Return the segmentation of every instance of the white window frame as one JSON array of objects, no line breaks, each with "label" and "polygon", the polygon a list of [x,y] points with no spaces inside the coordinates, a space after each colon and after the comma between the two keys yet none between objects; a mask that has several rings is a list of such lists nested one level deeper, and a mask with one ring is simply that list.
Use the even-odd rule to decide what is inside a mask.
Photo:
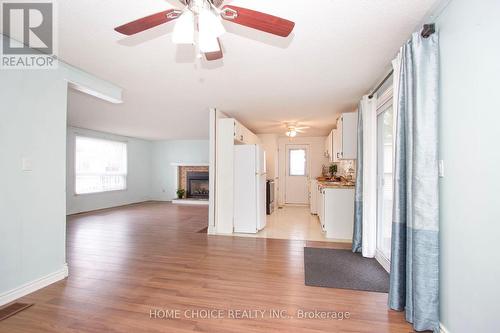
[{"label": "white window frame", "polygon": [[[97,195],[105,193],[119,192],[123,192],[128,190],[128,169],[129,165],[128,152],[128,141],[113,139],[106,138],[95,136],[75,133],[73,143],[74,151],[73,149],[74,154],[73,159],[73,183],[74,181],[73,192],[74,196],[78,196]],[[77,193],[76,186],[77,188],[77,184],[76,177],[77,179],[77,174],[76,170],[77,166],[76,159],[77,161],[76,146],[76,142],[78,138],[85,138],[103,141],[122,143],[126,145],[126,168],[127,172],[124,176],[125,180],[125,185],[123,189],[117,189],[100,191],[96,192],[82,193]]]}]

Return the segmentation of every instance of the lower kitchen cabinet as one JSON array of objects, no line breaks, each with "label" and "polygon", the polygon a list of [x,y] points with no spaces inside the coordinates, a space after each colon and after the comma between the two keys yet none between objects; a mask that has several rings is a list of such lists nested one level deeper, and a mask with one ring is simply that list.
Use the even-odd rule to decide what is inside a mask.
[{"label": "lower kitchen cabinet", "polygon": [[354,187],[350,188],[342,188],[324,187],[319,190],[317,208],[320,221],[323,230],[326,234],[327,238],[335,239],[341,241],[352,241],[354,218]]},{"label": "lower kitchen cabinet", "polygon": [[315,179],[311,179],[310,184],[310,188],[309,192],[310,196],[310,213],[313,214],[318,214],[318,206],[317,208],[318,201],[318,181]]}]

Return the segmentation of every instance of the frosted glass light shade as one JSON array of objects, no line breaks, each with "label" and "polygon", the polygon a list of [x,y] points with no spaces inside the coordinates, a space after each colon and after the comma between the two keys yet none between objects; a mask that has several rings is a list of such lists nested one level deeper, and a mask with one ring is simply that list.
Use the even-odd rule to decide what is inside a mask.
[{"label": "frosted glass light shade", "polygon": [[215,38],[219,37],[225,33],[225,29],[221,21],[220,16],[216,15],[211,9],[206,8],[200,12],[199,17],[199,28],[200,32],[206,33],[209,37]]},{"label": "frosted glass light shade", "polygon": [[205,33],[201,31],[200,30],[199,37],[199,48],[202,53],[205,53],[216,52],[220,50],[219,41],[218,43],[217,37],[209,36]]},{"label": "frosted glass light shade", "polygon": [[216,52],[220,50],[219,41],[216,39],[226,32],[223,25],[222,25],[220,17],[215,14],[211,9],[206,9],[200,12],[198,19],[199,27],[199,48],[201,52],[205,53],[212,52]]},{"label": "frosted glass light shade", "polygon": [[173,43],[178,44],[194,44],[194,14],[189,10],[185,10],[177,20],[176,25],[175,23],[172,39]]}]

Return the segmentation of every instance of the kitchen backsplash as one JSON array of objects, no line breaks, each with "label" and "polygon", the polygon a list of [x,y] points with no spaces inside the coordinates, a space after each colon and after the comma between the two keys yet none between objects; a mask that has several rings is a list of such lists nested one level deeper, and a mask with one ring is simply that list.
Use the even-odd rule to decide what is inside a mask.
[{"label": "kitchen backsplash", "polygon": [[352,175],[352,179],[355,180],[356,172],[356,160],[341,160],[341,161],[325,165],[324,169],[328,170],[328,167],[332,164],[336,164],[337,166],[337,176],[343,176],[347,178]]}]

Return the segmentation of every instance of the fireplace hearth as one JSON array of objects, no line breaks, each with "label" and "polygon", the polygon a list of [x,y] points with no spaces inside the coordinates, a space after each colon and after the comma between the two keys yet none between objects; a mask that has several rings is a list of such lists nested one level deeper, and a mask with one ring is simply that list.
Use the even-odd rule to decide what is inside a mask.
[{"label": "fireplace hearth", "polygon": [[209,172],[198,172],[188,171],[186,175],[186,192],[187,198],[205,199],[209,198]]}]

